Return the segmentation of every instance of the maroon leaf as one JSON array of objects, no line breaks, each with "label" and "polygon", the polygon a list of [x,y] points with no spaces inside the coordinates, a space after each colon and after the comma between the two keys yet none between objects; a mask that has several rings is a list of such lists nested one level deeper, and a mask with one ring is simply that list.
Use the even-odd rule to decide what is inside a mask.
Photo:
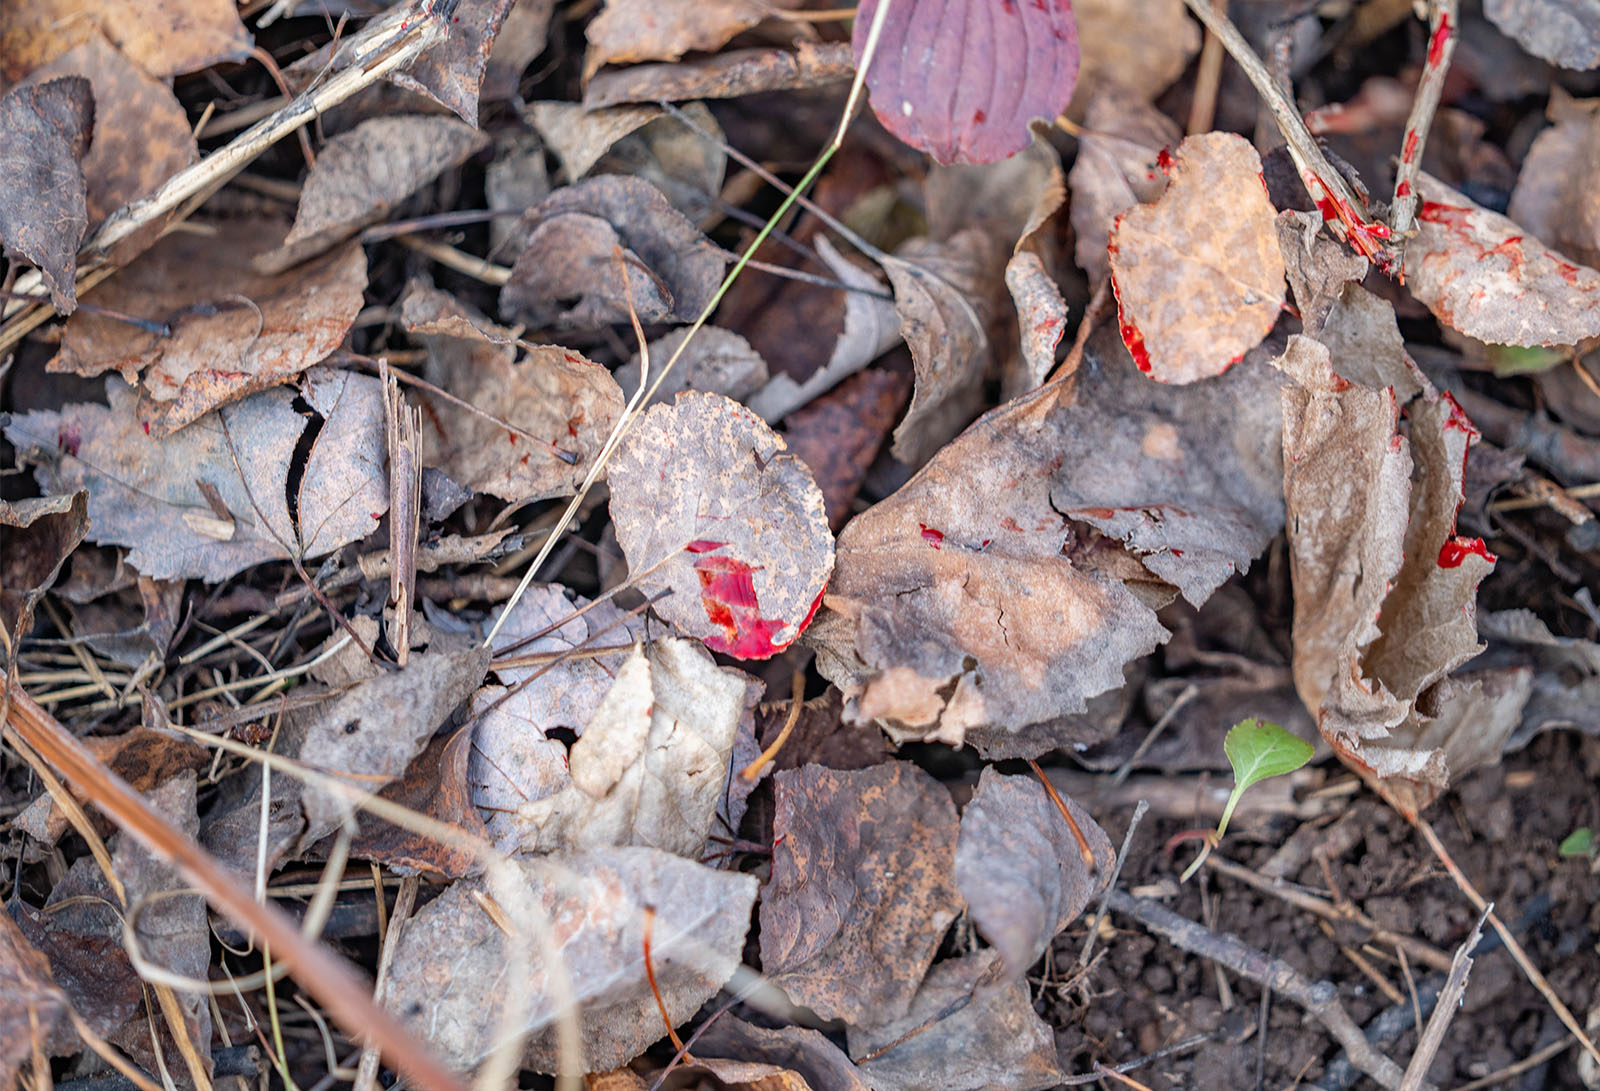
[{"label": "maroon leaf", "polygon": [[49,287],[54,308],[63,314],[74,311],[76,252],[87,228],[86,190],[80,161],[87,151],[93,130],[94,104],[89,82],[81,77],[68,77],[35,86],[20,87],[0,98],[0,218],[0,240],[6,256],[36,265]]},{"label": "maroon leaf", "polygon": [[[1069,0],[923,0],[913,3],[900,1],[888,11],[867,78],[874,113],[891,133],[941,162],[989,163],[1011,156],[1031,143],[1030,122],[1036,118],[1053,119],[1068,105],[1080,66],[1077,32]],[[863,0],[855,19],[852,47],[859,66],[878,0]]]}]

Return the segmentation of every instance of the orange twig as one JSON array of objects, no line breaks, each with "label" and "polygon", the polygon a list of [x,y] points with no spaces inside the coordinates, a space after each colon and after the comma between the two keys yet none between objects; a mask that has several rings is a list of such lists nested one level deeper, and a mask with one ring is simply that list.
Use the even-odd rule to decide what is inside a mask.
[{"label": "orange twig", "polygon": [[667,1035],[675,1048],[684,1058],[687,1063],[694,1063],[672,1023],[659,988],[653,966],[651,942],[655,913],[653,906],[646,906],[642,909],[644,913],[643,934],[643,955],[647,978],[653,995],[666,1028]]},{"label": "orange twig", "polygon": [[1066,821],[1077,843],[1086,866],[1092,875],[1097,869],[1097,862],[1084,834],[1069,809],[1065,801],[1059,794],[1035,760],[1027,759],[1028,763],[1040,780],[1046,792]]}]

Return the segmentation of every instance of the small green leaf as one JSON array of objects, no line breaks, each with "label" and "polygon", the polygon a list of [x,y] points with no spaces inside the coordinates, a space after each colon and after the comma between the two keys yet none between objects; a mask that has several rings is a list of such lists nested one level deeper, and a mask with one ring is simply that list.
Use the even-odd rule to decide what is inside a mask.
[{"label": "small green leaf", "polygon": [[1593,855],[1596,850],[1596,838],[1595,831],[1588,827],[1581,827],[1576,829],[1563,840],[1558,847],[1558,852],[1561,857],[1572,857]]},{"label": "small green leaf", "polygon": [[1235,774],[1235,785],[1217,829],[1217,836],[1221,836],[1239,799],[1245,790],[1262,779],[1289,773],[1305,765],[1314,755],[1314,747],[1279,725],[1251,717],[1232,727],[1225,740],[1224,749]]}]

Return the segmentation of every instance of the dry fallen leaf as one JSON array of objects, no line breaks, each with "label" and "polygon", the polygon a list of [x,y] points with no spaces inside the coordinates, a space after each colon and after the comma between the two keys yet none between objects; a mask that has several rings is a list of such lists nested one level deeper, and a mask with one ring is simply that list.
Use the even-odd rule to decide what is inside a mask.
[{"label": "dry fallen leaf", "polygon": [[701,60],[663,64],[643,64],[600,71],[585,85],[583,102],[586,107],[596,108],[626,103],[730,98],[772,91],[808,89],[849,81],[855,72],[851,50],[847,43],[801,41],[793,49],[761,48],[724,51]]},{"label": "dry fallen leaf", "polygon": [[1554,89],[1546,114],[1554,124],[1540,132],[1527,152],[1507,209],[1507,216],[1547,245],[1590,268],[1600,261],[1600,199],[1590,182],[1600,162],[1600,100],[1576,100]]},{"label": "dry fallen leaf", "polygon": [[676,61],[689,52],[716,52],[736,35],[772,16],[776,10],[798,7],[798,0],[606,0],[604,8],[586,27],[585,34],[589,44],[583,67],[586,80],[606,64],[628,64],[643,61]]},{"label": "dry fallen leaf", "polygon": [[578,488],[623,410],[623,395],[608,371],[577,353],[552,345],[530,346],[521,358],[509,332],[492,325],[448,294],[415,282],[402,300],[402,321],[428,349],[426,376],[433,384],[521,429],[518,433],[448,400],[426,395],[425,427],[429,456],[454,480],[471,489],[514,501],[569,495]]},{"label": "dry fallen leaf", "polygon": [[195,71],[226,61],[243,61],[253,46],[232,0],[28,0],[0,6],[0,78],[15,81],[100,32],[152,77],[163,78]]},{"label": "dry fallen leaf", "polygon": [[848,521],[857,495],[885,441],[909,401],[913,378],[904,372],[883,368],[870,368],[849,377],[837,387],[790,414],[785,421],[785,437],[790,449],[808,465],[824,496],[829,525],[837,532]]},{"label": "dry fallen leaf", "polygon": [[28,941],[8,914],[0,914],[0,1086],[22,1086],[19,1076],[22,1065],[32,1059],[35,1036],[46,1040],[65,1009],[67,1001],[53,979],[49,960]]},{"label": "dry fallen leaf", "polygon": [[[312,559],[369,534],[387,509],[380,385],[375,379],[315,368],[307,377],[304,396],[322,420],[299,482],[297,519],[291,518],[286,491],[297,445],[308,421],[294,407],[296,392],[281,388],[252,395],[165,439],[152,436],[139,416],[136,393],[115,377],[107,381],[109,405],[79,404],[17,416],[5,429],[5,435],[36,467],[35,476],[48,494],[89,490],[90,541],[129,546],[128,563],[151,578],[223,580],[254,564],[293,557]],[[229,518],[218,517],[200,484],[219,494]]]},{"label": "dry fallen leaf", "polygon": [[981,418],[894,495],[853,520],[840,535],[835,576],[825,600],[831,616],[818,664],[847,694],[847,719],[878,720],[896,736],[960,743],[970,727],[1013,731],[1083,711],[1087,698],[1122,685],[1124,664],[1152,650],[1167,635],[1152,610],[1178,590],[1195,606],[1261,550],[1281,526],[1277,380],[1263,364],[1246,364],[1218,380],[1182,387],[1147,382],[1109,331],[1090,340],[1073,390],[1060,380]]},{"label": "dry fallen leaf", "polygon": [[1533,55],[1569,69],[1588,70],[1600,64],[1600,12],[1590,0],[1484,0],[1484,13],[1501,32],[1514,39]]},{"label": "dry fallen leaf", "polygon": [[[115,736],[90,736],[83,740],[85,747],[139,792],[148,792],[185,770],[199,770],[210,764],[210,754],[200,745],[172,732],[143,727],[137,727]],[[69,828],[69,819],[49,792],[42,792],[14,821],[17,827],[47,845],[53,845]],[[79,793],[73,792],[80,803],[88,801]]]},{"label": "dry fallen leaf", "polygon": [[63,329],[61,349],[48,368],[90,377],[117,369],[128,382],[143,381],[142,419],[154,437],[168,436],[214,409],[290,379],[326,358],[339,346],[360,310],[367,282],[365,253],[352,242],[300,268],[274,276],[252,273],[249,259],[272,246],[282,228],[275,221],[247,219],[221,223],[215,235],[175,231],[96,290],[97,304],[171,326],[171,336],[136,331],[104,314],[80,313]]},{"label": "dry fallen leaf", "polygon": [[1111,270],[1123,339],[1142,370],[1161,382],[1185,383],[1222,373],[1262,340],[1276,322],[1284,297],[1284,263],[1279,249],[1273,209],[1262,180],[1260,158],[1246,139],[1230,133],[1212,133],[1185,139],[1175,153],[1169,186],[1154,204],[1137,206],[1117,218],[1110,240]]},{"label": "dry fallen leaf", "polygon": [[668,636],[632,653],[618,669],[614,684],[584,725],[551,792],[506,808],[498,844],[523,854],[565,852],[624,845],[642,845],[696,859],[702,854],[729,776],[730,755],[745,705],[746,679],[742,672],[717,666],[709,654],[693,642]]},{"label": "dry fallen leaf", "polygon": [[989,766],[983,770],[977,790],[963,812],[954,866],[956,881],[981,934],[1002,956],[1006,977],[1019,980],[1047,948],[1051,940],[1072,922],[1107,884],[1115,854],[1103,829],[1073,800],[1066,801],[1094,856],[1095,871],[1088,870],[1077,842],[1062,815],[1036,778],[1029,776],[1002,776]]},{"label": "dry fallen leaf", "polygon": [[777,774],[772,877],[761,901],[761,959],[766,975],[792,998],[826,1019],[843,1019],[855,1025],[879,1024],[903,1016],[944,934],[962,904],[953,873],[957,818],[946,788],[909,762],[891,762],[856,771],[836,771],[813,765]]},{"label": "dry fallen leaf", "polygon": [[[523,67],[544,49],[546,31],[555,0],[460,0],[451,19],[450,33],[445,40],[418,58],[413,64],[389,77],[398,85],[422,93],[447,108],[465,123],[476,127],[479,119],[479,98],[483,83],[498,61],[515,74],[505,77],[515,92],[515,79]],[[499,48],[508,36],[515,40],[515,56],[506,56]],[[507,92],[502,88],[497,90],[503,98]]]},{"label": "dry fallen leaf", "polygon": [[[469,794],[468,765],[473,742],[473,728],[470,723],[452,733],[436,735],[411,761],[401,778],[390,782],[377,794],[384,799],[460,830],[472,838],[487,839],[487,829]],[[482,863],[469,848],[428,835],[418,834],[372,816],[361,817],[360,828],[351,845],[351,858],[375,861],[400,874],[429,874],[456,878],[480,872]]]},{"label": "dry fallen leaf", "polygon": [[0,190],[0,241],[6,257],[34,265],[45,279],[55,310],[66,315],[76,308],[76,253],[88,227],[84,173],[80,163],[89,148],[94,129],[95,105],[89,82],[81,77],[65,77],[34,86],[20,86],[0,97],[0,176],[7,180]]},{"label": "dry fallen leaf", "polygon": [[[767,363],[740,334],[711,325],[700,327],[651,399],[650,404],[668,402],[685,390],[699,390],[723,395],[735,401],[744,401],[768,382]],[[648,343],[653,380],[689,337],[689,329],[676,329]],[[637,354],[614,373],[618,385],[630,394],[638,389],[641,375],[641,358]]]},{"label": "dry fallen leaf", "polygon": [[1192,57],[1199,51],[1201,38],[1198,24],[1186,13],[1184,0],[1073,0],[1084,64],[1079,85],[1098,87],[1107,82],[1119,83],[1144,101],[1152,102],[1185,71]]},{"label": "dry fallen leaf", "polygon": [[1411,293],[1443,323],[1482,342],[1523,346],[1571,344],[1600,334],[1600,272],[1573,263],[1533,239],[1511,219],[1482,208],[1460,193],[1422,172],[1416,185],[1422,201],[1417,214],[1418,234],[1406,243],[1405,274]]},{"label": "dry fallen leaf", "polygon": [[[869,1086],[857,1068],[829,1038],[817,1030],[796,1026],[773,1029],[752,1025],[729,1014],[707,1023],[697,1039],[695,1055],[701,1058],[729,1057],[748,1061],[757,1060],[781,1066],[802,1076],[813,1091],[868,1091]],[[775,1091],[788,1091],[781,1087]]]},{"label": "dry fallen leaf", "polygon": [[1098,85],[1088,103],[1079,150],[1068,177],[1071,192],[1070,217],[1075,235],[1076,262],[1096,285],[1110,275],[1109,240],[1117,216],[1136,205],[1155,201],[1168,185],[1167,173],[1158,161],[1162,152],[1177,144],[1183,133],[1170,118],[1118,83]]},{"label": "dry fallen leaf", "polygon": [[[936,4],[893,4],[884,20],[866,80],[874,113],[888,131],[941,163],[994,163],[1016,154],[1031,143],[1030,121],[1052,120],[1064,110],[1071,97],[1079,66],[1078,36],[1071,3],[1017,3],[1011,0],[997,6],[984,0],[959,0]],[[863,0],[854,21],[852,47],[859,66],[879,0]]]},{"label": "dry fallen leaf", "polygon": [[820,492],[804,463],[787,451],[783,440],[747,409],[718,394],[691,392],[679,395],[674,404],[653,406],[638,422],[612,458],[608,471],[612,518],[633,579],[642,590],[665,588],[673,593],[655,603],[655,610],[684,632],[703,640],[710,649],[742,658],[768,658],[790,645],[811,620],[833,568],[833,547]]},{"label": "dry fallen leaf", "polygon": [[[728,981],[738,964],[758,883],[753,876],[719,871],[650,848],[618,848],[510,864],[507,884],[492,877],[459,881],[416,913],[401,933],[388,979],[380,989],[380,999],[448,1064],[465,1070],[487,1057],[498,1041],[508,1003],[520,1005],[516,1029],[531,1031],[525,1062],[539,1072],[556,1072],[558,1053],[553,1023],[566,1004],[558,975],[565,975],[580,1009],[584,1067],[599,1072],[626,1063],[665,1033],[646,972],[644,945],[648,920],[651,966],[672,1023],[685,1022]],[[494,911],[515,930],[531,917],[522,907],[528,901],[541,910],[561,962],[551,965],[539,953],[539,936],[527,930],[514,943],[497,921]]]},{"label": "dry fallen leaf", "polygon": [[95,135],[81,164],[87,188],[88,223],[93,227],[126,204],[148,195],[169,177],[191,164],[198,154],[192,126],[168,83],[153,79],[97,32],[83,43],[33,72],[27,82],[36,83],[71,74],[87,78],[92,86],[96,118]]},{"label": "dry fallen leaf", "polygon": [[693,321],[709,303],[722,276],[723,258],[719,249],[712,244],[647,181],[622,175],[600,175],[561,188],[523,217],[524,247],[500,296],[501,316],[535,326],[592,327],[629,320],[630,305],[642,322]]},{"label": "dry fallen leaf", "polygon": [[0,561],[0,658],[9,662],[18,641],[30,633],[35,606],[56,579],[64,562],[82,541],[89,526],[87,493],[80,491],[10,502],[0,499],[0,528],[4,528],[6,548]]}]

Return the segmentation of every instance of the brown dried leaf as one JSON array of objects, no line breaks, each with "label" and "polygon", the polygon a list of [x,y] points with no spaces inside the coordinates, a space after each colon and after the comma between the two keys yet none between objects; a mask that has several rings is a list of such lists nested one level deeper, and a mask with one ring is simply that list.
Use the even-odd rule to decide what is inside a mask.
[{"label": "brown dried leaf", "polygon": [[89,225],[96,225],[123,206],[146,195],[197,158],[197,146],[188,117],[168,84],[149,76],[96,32],[87,41],[33,72],[26,82],[33,84],[68,75],[85,76],[92,86],[97,121],[94,138],[81,164],[87,189],[86,203]]},{"label": "brown dried leaf", "polygon": [[[169,438],[150,436],[141,419],[133,390],[114,378],[108,380],[109,405],[79,404],[17,416],[5,429],[6,436],[36,467],[35,476],[48,494],[89,491],[90,541],[131,547],[127,563],[152,578],[221,581],[254,564],[296,556],[309,560],[369,534],[387,507],[380,384],[374,379],[315,368],[308,376],[304,395],[323,419],[299,484],[298,523],[290,519],[286,491],[296,446],[308,422],[294,407],[294,390],[266,390],[227,407]],[[217,489],[232,519],[225,523],[217,519],[198,482]]]},{"label": "brown dried leaf", "polygon": [[[89,736],[82,740],[85,747],[137,791],[148,792],[185,770],[199,770],[210,763],[210,754],[198,744],[168,731],[138,727],[114,736]],[[49,792],[42,792],[27,808],[13,819],[15,826],[44,843],[53,845],[68,828],[68,819]],[[80,802],[88,802],[81,793],[72,792]]]},{"label": "brown dried leaf", "polygon": [[[690,389],[716,393],[741,402],[768,382],[767,363],[741,335],[715,326],[707,325],[699,328],[648,404],[668,403],[678,394]],[[689,329],[676,329],[648,343],[652,382],[689,336]],[[639,388],[642,358],[637,354],[614,373],[617,383],[630,394]]]},{"label": "brown dried leaf", "polygon": [[[455,828],[474,838],[487,838],[486,827],[469,794],[468,767],[474,732],[470,724],[451,733],[435,736],[407,767],[403,777],[385,786],[378,796]],[[350,850],[354,858],[376,861],[401,874],[439,874],[453,879],[478,872],[482,864],[468,848],[398,827],[374,816],[363,816]]]},{"label": "brown dried leaf", "polygon": [[723,256],[654,186],[638,178],[602,174],[562,188],[524,215],[525,245],[500,296],[501,316],[538,326],[592,327],[629,320],[630,300],[641,321],[694,320],[709,303],[722,275]]},{"label": "brown dried leaf", "polygon": [[58,312],[69,315],[76,307],[75,271],[77,251],[87,229],[85,180],[80,161],[87,152],[94,129],[95,103],[88,80],[67,76],[38,85],[17,87],[0,98],[0,176],[6,183],[0,190],[0,242],[7,257],[36,266],[50,289],[52,303]]},{"label": "brown dried leaf", "polygon": [[583,105],[593,109],[623,103],[729,98],[771,91],[809,89],[850,80],[855,69],[849,44],[800,41],[795,49],[769,48],[725,51],[698,61],[667,64],[644,64],[599,72],[585,85]]},{"label": "brown dried leaf", "polygon": [[1122,685],[1124,664],[1150,651],[1167,636],[1152,610],[1177,589],[1196,606],[1261,550],[1281,526],[1277,378],[1258,362],[1216,381],[1181,388],[1145,381],[1109,331],[1089,341],[1074,394],[1061,380],[989,414],[941,452],[899,492],[849,523],[840,537],[837,570],[825,602],[840,618],[843,650],[825,653],[819,664],[847,693],[847,719],[881,719],[895,735],[960,743],[969,727],[1011,731],[1083,711],[1087,697]]},{"label": "brown dried leaf", "polygon": [[873,367],[847,378],[839,386],[790,414],[785,423],[785,437],[791,450],[808,465],[823,494],[830,528],[836,531],[848,520],[855,499],[888,435],[909,401],[913,379],[904,371]]},{"label": "brown dried leaf", "polygon": [[271,220],[241,220],[219,223],[215,236],[175,231],[96,290],[97,304],[171,325],[171,337],[139,332],[103,314],[76,314],[63,330],[61,349],[48,368],[90,377],[115,369],[131,384],[144,371],[141,410],[153,437],[167,437],[210,411],[290,379],[323,360],[340,345],[360,309],[366,284],[366,260],[360,245],[349,244],[289,273],[263,276],[250,270],[251,257],[271,247],[281,228]]},{"label": "brown dried leaf", "polygon": [[786,450],[786,443],[749,410],[720,395],[688,391],[669,406],[653,406],[632,429],[610,462],[611,513],[619,542],[640,590],[670,589],[673,593],[655,603],[656,612],[712,649],[743,659],[770,657],[792,643],[813,617],[833,567],[833,540],[826,521],[821,494],[804,463]]},{"label": "brown dried leaf", "polygon": [[8,660],[17,643],[31,631],[34,608],[55,580],[65,560],[82,541],[89,526],[87,493],[79,491],[15,502],[0,500],[0,528],[4,528],[6,548],[0,558],[0,630],[7,638],[0,641],[0,660]]},{"label": "brown dried leaf", "polygon": [[667,637],[633,653],[618,669],[615,683],[589,718],[566,760],[555,791],[506,809],[500,845],[523,854],[560,852],[626,845],[642,845],[696,859],[702,854],[729,776],[729,758],[744,709],[746,676],[734,669],[718,667],[708,652],[693,642]]},{"label": "brown dried leaf", "polygon": [[1278,214],[1276,222],[1280,252],[1284,260],[1287,280],[1301,316],[1303,333],[1315,337],[1321,334],[1346,285],[1352,281],[1359,284],[1369,269],[1368,260],[1322,232],[1323,221],[1320,214],[1287,210]]},{"label": "brown dried leaf", "polygon": [[[936,965],[920,986],[908,1012],[901,1018],[848,1029],[850,1053],[859,1057],[878,1051],[931,1020],[938,1020],[927,1032],[919,1033],[875,1059],[863,1061],[860,1068],[875,1091],[915,1091],[936,1086],[944,1091],[987,1091],[991,1088],[1005,1088],[1009,1091],[1037,1091],[1057,1085],[1066,1075],[1059,1066],[1052,1029],[1035,1013],[1028,981],[999,982],[1000,960],[995,952],[984,951]],[[970,1001],[949,1015],[944,1014],[964,1000]]]},{"label": "brown dried leaf", "polygon": [[606,0],[604,8],[588,25],[585,32],[589,47],[585,57],[584,76],[587,81],[605,64],[627,64],[643,61],[676,61],[689,52],[715,52],[741,32],[772,16],[774,11],[798,7],[798,0]]},{"label": "brown dried leaf", "polygon": [[765,974],[793,999],[828,1019],[843,1019],[855,1025],[880,1024],[903,1015],[961,902],[953,872],[958,820],[947,790],[927,773],[907,762],[889,762],[858,771],[836,771],[813,765],[777,774],[772,875],[761,902],[761,957]]},{"label": "brown dried leaf", "polygon": [[1154,204],[1138,206],[1118,217],[1110,237],[1111,270],[1123,339],[1141,369],[1160,382],[1185,383],[1223,373],[1263,339],[1276,322],[1284,297],[1285,265],[1279,249],[1273,207],[1268,201],[1258,154],[1243,137],[1221,132],[1186,138],[1176,151],[1169,187]]},{"label": "brown dried leaf", "polygon": [[422,115],[402,115],[370,119],[328,141],[304,181],[294,224],[278,248],[254,259],[257,271],[268,274],[279,273],[330,248],[363,227],[383,219],[396,204],[488,145],[488,138],[473,126],[454,118]]},{"label": "brown dried leaf", "polygon": [[0,912],[0,1086],[23,1086],[20,1075],[22,1065],[32,1058],[35,1035],[45,1041],[66,1008],[67,1000],[53,979],[49,960],[28,941],[8,914]]},{"label": "brown dried leaf", "polygon": [[537,129],[545,144],[558,156],[569,181],[583,178],[617,141],[665,115],[661,108],[653,105],[623,105],[589,110],[577,103],[560,101],[534,101],[523,108],[524,117]]},{"label": "brown dried leaf", "polygon": [[1108,837],[1083,808],[1070,798],[1065,801],[1089,843],[1097,870],[1087,869],[1077,842],[1058,809],[1034,776],[1002,776],[989,766],[983,770],[977,790],[963,812],[954,866],[956,881],[981,934],[1002,955],[1007,978],[1019,979],[1045,951],[1049,944],[1102,891],[1109,880],[1114,854]]},{"label": "brown dried leaf", "polygon": [[1072,196],[1070,216],[1075,235],[1075,260],[1096,286],[1110,275],[1109,243],[1112,226],[1119,214],[1142,203],[1153,203],[1167,187],[1168,178],[1158,161],[1161,152],[1178,143],[1183,133],[1166,115],[1117,83],[1098,85],[1088,103],[1078,154],[1068,176]]},{"label": "brown dried leaf", "polygon": [[[530,63],[543,52],[548,42],[549,26],[556,0],[514,0],[504,22],[494,40],[479,90],[482,98],[488,101],[501,101],[518,97],[521,80]],[[472,119],[463,114],[464,121]]]},{"label": "brown dried leaf", "polygon": [[858,1069],[833,1042],[819,1031],[797,1026],[770,1029],[753,1025],[728,1014],[706,1024],[696,1040],[695,1056],[702,1058],[728,1057],[746,1061],[757,1060],[783,1067],[802,1076],[814,1091],[869,1091],[869,1087]]},{"label": "brown dried leaf", "polygon": [[[461,0],[454,13],[447,38],[403,70],[390,77],[396,84],[428,96],[474,127],[478,124],[480,91],[492,66],[502,59],[499,48],[509,36],[516,43],[515,56],[502,58],[506,69],[515,74],[509,77],[510,88],[497,91],[500,98],[515,91],[515,80],[527,63],[542,51],[555,0]],[[509,20],[516,23],[514,35],[504,33]]]},{"label": "brown dried leaf", "polygon": [[446,293],[414,282],[402,303],[402,322],[416,330],[429,355],[426,377],[436,385],[576,457],[570,465],[551,449],[444,399],[428,397],[429,412],[424,415],[429,456],[453,479],[469,488],[514,501],[569,495],[577,490],[625,406],[622,394],[608,370],[575,352],[551,345],[531,346],[519,361],[515,344],[501,343],[510,333],[487,322]]},{"label": "brown dried leaf", "polygon": [[1587,70],[1600,65],[1600,10],[1587,0],[1485,0],[1484,13],[1501,32],[1514,39],[1533,55],[1568,69]]},{"label": "brown dried leaf", "polygon": [[1084,64],[1079,85],[1096,87],[1105,82],[1119,83],[1145,101],[1153,101],[1182,74],[1200,47],[1200,29],[1188,15],[1183,0],[1073,0]]},{"label": "brown dried leaf", "polygon": [[[460,881],[420,910],[401,934],[390,973],[379,998],[449,1065],[467,1069],[487,1057],[498,1040],[507,1003],[516,1001],[525,1015],[516,1028],[532,1030],[526,1063],[540,1072],[555,1072],[558,1054],[552,1025],[564,1003],[555,974],[565,971],[582,1009],[583,1053],[587,1067],[599,1071],[623,1065],[664,1034],[662,1021],[644,969],[645,907],[652,907],[651,964],[669,1015],[676,1025],[690,1018],[730,977],[738,965],[758,884],[753,876],[719,871],[649,848],[618,848],[510,864],[511,883],[498,884],[491,878]],[[538,942],[530,928],[515,947],[475,894],[496,903],[514,927],[531,916],[521,908],[529,901],[541,910],[564,964],[560,969],[528,954]]]},{"label": "brown dried leaf", "polygon": [[222,62],[245,60],[252,48],[252,41],[241,21],[234,0],[29,0],[0,6],[0,77],[14,82],[99,32],[154,78],[162,78],[196,71]]},{"label": "brown dried leaf", "polygon": [[1425,173],[1418,174],[1417,189],[1423,200],[1418,211],[1417,235],[1408,241],[1405,252],[1406,282],[1411,291],[1440,321],[1480,341],[1521,346],[1571,344],[1600,334],[1600,272],[1573,263],[1534,240],[1512,220],[1487,210]]}]

